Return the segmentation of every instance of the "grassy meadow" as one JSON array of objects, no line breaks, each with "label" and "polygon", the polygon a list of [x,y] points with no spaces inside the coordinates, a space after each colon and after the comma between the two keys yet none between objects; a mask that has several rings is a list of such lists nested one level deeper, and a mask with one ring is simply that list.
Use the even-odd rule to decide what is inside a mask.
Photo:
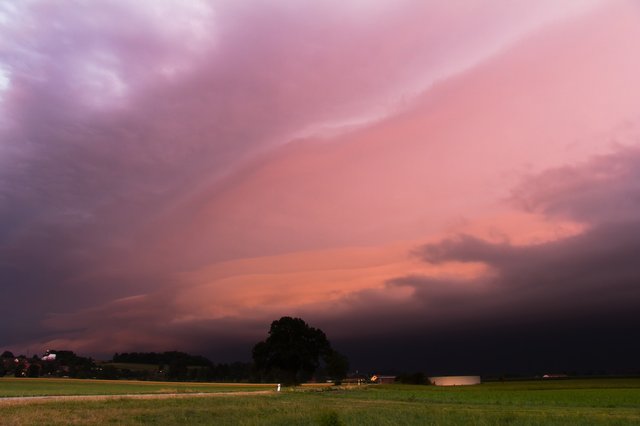
[{"label": "grassy meadow", "polygon": [[[102,401],[69,401],[18,403],[0,403],[0,417],[3,425],[43,424],[47,425],[92,424],[138,425],[143,424],[287,425],[430,425],[466,424],[475,425],[565,425],[569,424],[590,425],[640,425],[640,379],[595,379],[490,383],[469,387],[445,388],[430,386],[392,385],[368,385],[349,389],[313,387],[286,388],[280,393],[253,395],[236,395],[156,400],[117,399]],[[128,386],[139,390],[139,384],[132,382],[120,384],[105,383],[102,394],[112,390],[119,393]],[[14,381],[4,379],[0,381],[4,394]],[[195,389],[207,385],[171,383]],[[210,387],[241,388],[217,384]],[[77,384],[60,384],[74,388]]]}]

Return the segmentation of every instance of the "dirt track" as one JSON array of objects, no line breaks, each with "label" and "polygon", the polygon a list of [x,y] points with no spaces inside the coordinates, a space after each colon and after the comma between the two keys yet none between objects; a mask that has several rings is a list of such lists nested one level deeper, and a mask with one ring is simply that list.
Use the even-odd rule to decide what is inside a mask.
[{"label": "dirt track", "polygon": [[95,401],[119,399],[159,399],[182,398],[207,397],[240,396],[256,395],[275,394],[274,390],[265,390],[261,391],[217,392],[181,393],[147,394],[128,394],[106,395],[62,395],[40,396],[16,397],[0,397],[0,405],[6,405],[32,403],[41,403],[61,401]]}]

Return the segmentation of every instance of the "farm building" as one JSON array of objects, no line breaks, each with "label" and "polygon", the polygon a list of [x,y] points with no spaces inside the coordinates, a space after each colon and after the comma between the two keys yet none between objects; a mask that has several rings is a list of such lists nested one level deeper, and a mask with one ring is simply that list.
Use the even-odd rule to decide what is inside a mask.
[{"label": "farm building", "polygon": [[344,379],[342,381],[343,384],[358,384],[358,385],[369,382],[369,377],[363,374],[353,374],[349,375]]},{"label": "farm building", "polygon": [[480,384],[481,380],[480,376],[439,376],[435,377],[429,377],[429,382],[434,385],[439,386],[458,386],[473,385]]},{"label": "farm building", "polygon": [[395,382],[396,378],[396,376],[391,376],[375,375],[371,377],[371,381],[375,383],[382,384],[391,384]]}]

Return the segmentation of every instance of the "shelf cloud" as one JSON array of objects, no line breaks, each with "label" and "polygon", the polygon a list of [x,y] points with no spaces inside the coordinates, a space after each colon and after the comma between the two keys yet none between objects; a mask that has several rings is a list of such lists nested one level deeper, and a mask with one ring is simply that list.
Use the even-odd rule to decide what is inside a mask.
[{"label": "shelf cloud", "polygon": [[[571,345],[582,349],[590,326],[594,340],[637,357],[638,347],[621,345],[622,332],[635,323],[627,315],[637,303],[638,189],[640,114],[639,60],[640,10],[634,1],[517,2],[492,0],[480,6],[464,1],[284,1],[272,4],[256,1],[139,1],[53,2],[47,0],[0,5],[0,286],[7,298],[0,339],[13,352],[39,352],[51,346],[105,358],[117,351],[185,349],[221,360],[246,359],[274,318],[297,314],[322,329],[362,368],[385,363],[420,367],[431,351],[418,337],[458,349],[451,341],[494,336],[496,352],[512,341],[529,342],[565,327]],[[369,359],[364,354],[381,339],[395,343]],[[494,369],[489,346],[475,367]],[[428,358],[445,371],[454,355]],[[596,352],[583,366],[604,364]],[[575,353],[557,337],[562,354]]]}]

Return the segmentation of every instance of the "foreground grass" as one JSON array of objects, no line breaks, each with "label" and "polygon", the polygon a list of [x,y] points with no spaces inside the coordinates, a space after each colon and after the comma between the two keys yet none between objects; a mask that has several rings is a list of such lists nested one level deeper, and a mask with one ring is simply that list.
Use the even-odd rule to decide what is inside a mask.
[{"label": "foreground grass", "polygon": [[[411,402],[485,405],[531,407],[574,407],[640,408],[640,379],[635,378],[627,379],[589,379],[538,381],[495,382],[474,386],[451,387],[396,385],[389,387],[372,387],[364,394],[352,397],[389,401],[406,401]],[[345,398],[352,398],[350,394]]]},{"label": "foreground grass", "polygon": [[94,380],[60,379],[49,378],[45,379],[15,378],[4,377],[0,379],[0,397],[38,396],[51,395],[107,395],[130,394],[175,393],[220,392],[231,392],[275,389],[275,385],[257,384],[233,384],[170,382],[153,382],[114,380]]},{"label": "foreground grass", "polygon": [[309,424],[326,425],[385,425],[410,424],[533,425],[545,424],[554,425],[577,424],[583,425],[640,424],[640,380],[583,380],[577,381],[498,383],[462,388],[441,388],[426,386],[370,386],[347,390],[340,389],[311,391],[291,390],[269,395],[233,396],[160,400],[132,400],[86,401],[0,405],[0,417],[6,425],[41,424],[49,425],[90,424],[140,425],[149,424],[167,425],[180,424],[252,425],[305,425]]}]

